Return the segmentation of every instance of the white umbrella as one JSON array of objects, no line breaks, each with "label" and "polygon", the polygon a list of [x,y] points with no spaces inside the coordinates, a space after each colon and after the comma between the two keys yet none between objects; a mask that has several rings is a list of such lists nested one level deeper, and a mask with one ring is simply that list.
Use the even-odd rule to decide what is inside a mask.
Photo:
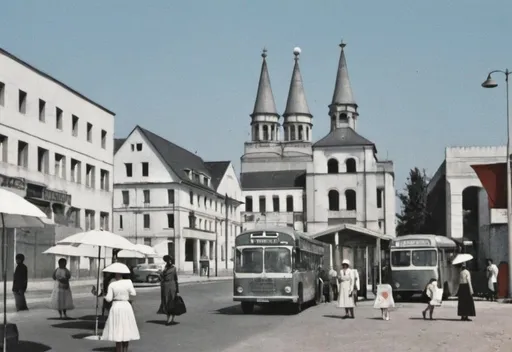
[{"label": "white umbrella", "polygon": [[2,253],[3,279],[4,283],[3,288],[3,302],[4,308],[3,321],[4,325],[3,342],[3,351],[7,352],[7,319],[6,308],[7,276],[6,243],[6,228],[11,228],[22,227],[17,225],[21,225],[24,227],[44,227],[43,219],[48,217],[37,207],[20,196],[7,190],[0,188],[0,227],[2,227]]},{"label": "white umbrella", "polygon": [[146,245],[140,244],[135,244],[134,247],[137,250],[122,250],[118,252],[117,257],[120,258],[141,258],[150,257],[152,258],[158,256],[158,255],[154,248],[151,247]]},{"label": "white umbrella", "polygon": [[[58,244],[49,248],[42,253],[47,254],[60,256],[79,257],[97,257],[97,252],[93,246],[81,245],[70,245]],[[105,257],[105,250],[103,250],[102,257]]]},{"label": "white umbrella", "polygon": [[130,274],[131,273],[130,270],[125,264],[121,263],[114,263],[110,265],[103,269],[103,272],[112,273],[126,274]]},{"label": "white umbrella", "polygon": [[[72,235],[56,243],[59,245],[79,245],[98,246],[98,261],[97,284],[99,290],[100,269],[101,249],[102,247],[125,250],[132,250],[137,251],[135,245],[125,238],[119,235],[117,235],[108,231],[100,230],[92,230]],[[98,313],[99,309],[99,297],[96,295],[96,310],[95,335],[86,337],[88,339],[99,340],[98,327],[99,317]]]},{"label": "white umbrella", "polygon": [[458,265],[469,261],[473,259],[473,256],[470,254],[459,254],[453,259],[452,264],[453,265]]}]

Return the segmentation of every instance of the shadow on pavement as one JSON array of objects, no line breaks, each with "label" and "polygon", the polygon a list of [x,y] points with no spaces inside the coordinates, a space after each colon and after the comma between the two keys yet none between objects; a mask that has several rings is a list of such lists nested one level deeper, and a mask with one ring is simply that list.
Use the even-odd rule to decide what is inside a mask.
[{"label": "shadow on pavement", "polygon": [[[461,322],[461,320],[460,319],[452,318],[434,318],[433,321],[446,321]],[[429,319],[424,319],[420,317],[410,317],[409,320],[419,320],[432,321]]]},{"label": "shadow on pavement", "polygon": [[92,351],[107,352],[112,352],[110,351],[115,352],[116,350],[116,348],[114,347],[100,347],[92,349]]},{"label": "shadow on pavement", "polygon": [[[73,320],[75,321],[71,321],[52,325],[52,327],[59,328],[67,329],[88,330],[94,330],[95,328],[95,322],[93,321],[85,321]],[[103,329],[104,327],[104,323],[100,321],[98,325],[98,329]]]},{"label": "shadow on pavement", "polygon": [[47,318],[47,320],[52,321],[67,321],[78,320],[75,318],[69,317],[65,318],[53,317],[49,317],[51,318]]},{"label": "shadow on pavement", "polygon": [[[166,320],[149,320],[145,322],[148,323],[158,325],[166,326]],[[180,322],[176,322],[176,321],[172,323],[169,325],[171,326],[180,324]]]},{"label": "shadow on pavement", "polygon": [[[96,316],[94,315],[87,315],[79,318],[75,318],[78,320],[87,321],[94,321],[96,320]],[[98,318],[100,322],[106,322],[106,317],[102,317],[101,314]]]},{"label": "shadow on pavement", "polygon": [[94,334],[94,332],[90,331],[92,332],[84,333],[80,333],[71,335],[72,338],[75,339],[83,339]]},{"label": "shadow on pavement", "polygon": [[[255,306],[254,311],[252,314],[266,315],[295,315],[286,305],[269,305],[261,307]],[[215,314],[228,315],[248,315],[244,314],[239,304],[222,308],[211,312]],[[306,309],[306,307],[303,308]]]},{"label": "shadow on pavement", "polygon": [[345,317],[341,315],[323,315],[323,317],[337,319],[342,319]]},{"label": "shadow on pavement", "polygon": [[42,352],[51,351],[52,349],[51,347],[46,345],[34,342],[26,341],[19,341],[18,345],[11,351],[16,352]]}]

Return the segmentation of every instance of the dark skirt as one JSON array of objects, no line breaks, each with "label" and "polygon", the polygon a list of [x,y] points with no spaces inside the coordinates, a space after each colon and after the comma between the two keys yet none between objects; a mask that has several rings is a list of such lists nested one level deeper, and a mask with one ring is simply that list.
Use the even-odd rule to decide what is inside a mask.
[{"label": "dark skirt", "polygon": [[472,296],[470,292],[469,284],[460,284],[458,294],[458,303],[457,312],[458,316],[465,317],[472,317],[476,316],[475,304]]},{"label": "dark skirt", "polygon": [[161,284],[161,303],[157,314],[174,315],[175,306],[175,302],[177,289],[176,281],[163,281]]},{"label": "dark skirt", "polygon": [[15,303],[17,311],[21,311],[28,310],[27,303],[25,297],[25,293],[22,291],[15,291],[17,292],[13,292],[15,300]]}]

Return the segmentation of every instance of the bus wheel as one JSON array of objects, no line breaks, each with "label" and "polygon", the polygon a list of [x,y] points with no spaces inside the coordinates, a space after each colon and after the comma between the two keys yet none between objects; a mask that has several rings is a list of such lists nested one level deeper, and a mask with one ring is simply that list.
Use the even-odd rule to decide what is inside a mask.
[{"label": "bus wheel", "polygon": [[297,302],[294,307],[294,312],[295,314],[299,314],[302,310],[303,302],[303,289],[302,285],[299,285],[298,292],[298,298]]},{"label": "bus wheel", "polygon": [[242,302],[241,305],[242,310],[244,314],[249,314],[253,313],[254,309],[254,304],[250,302]]}]

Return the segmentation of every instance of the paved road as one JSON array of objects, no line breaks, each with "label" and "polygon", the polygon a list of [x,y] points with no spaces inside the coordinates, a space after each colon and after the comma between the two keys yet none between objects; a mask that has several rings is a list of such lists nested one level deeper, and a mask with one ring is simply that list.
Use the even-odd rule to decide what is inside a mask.
[{"label": "paved road", "polygon": [[[159,289],[139,289],[134,308],[143,340],[131,343],[131,351],[227,352],[295,351],[308,352],[327,350],[377,351],[381,350],[414,352],[433,351],[440,352],[458,350],[481,352],[512,351],[512,340],[508,333],[512,328],[512,305],[477,301],[477,316],[473,322],[459,322],[456,316],[456,302],[450,301],[436,311],[436,321],[422,321],[420,312],[423,307],[421,303],[400,303],[388,322],[378,319],[379,312],[373,309],[371,302],[361,302],[356,311],[356,320],[340,320],[341,312],[329,303],[307,309],[299,315],[288,315],[284,312],[257,312],[253,315],[243,315],[238,305],[231,301],[231,281],[183,285],[181,291],[188,308],[188,313],[179,319],[179,324],[169,327],[163,326],[164,317],[155,314],[159,304]],[[77,307],[72,316],[80,319],[68,321],[60,321],[52,318],[56,312],[34,309],[27,313],[17,315],[11,320],[18,324],[21,340],[26,341],[20,350],[26,352],[57,351],[61,352],[102,351],[111,351],[111,344],[107,342],[84,340],[80,338],[91,333],[94,324],[92,299],[77,299]]]}]

